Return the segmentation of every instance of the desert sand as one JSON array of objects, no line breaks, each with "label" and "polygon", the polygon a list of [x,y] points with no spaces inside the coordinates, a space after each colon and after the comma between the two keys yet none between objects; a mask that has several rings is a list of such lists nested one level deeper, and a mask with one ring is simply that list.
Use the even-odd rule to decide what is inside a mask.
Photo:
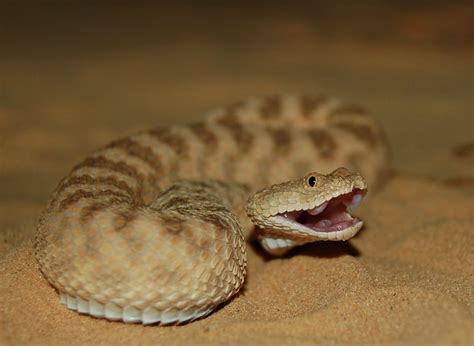
[{"label": "desert sand", "polygon": [[[63,5],[55,7],[4,5],[0,20],[8,30],[1,31],[0,82],[0,345],[50,344],[55,345],[107,344],[226,345],[401,344],[474,344],[474,133],[472,55],[472,37],[465,4],[449,5],[434,2],[432,7],[379,8],[373,4],[318,13],[301,7],[298,11],[275,7],[271,12],[258,6],[251,9],[203,7],[198,9],[175,7],[160,15],[161,8]],[[357,214],[365,221],[365,228],[350,242],[319,242],[296,249],[281,259],[268,257],[254,244],[249,245],[248,277],[243,291],[206,318],[180,326],[144,326],[112,322],[80,315],[60,305],[57,294],[40,273],[31,250],[35,225],[52,189],[71,166],[93,149],[123,135],[158,124],[184,123],[201,118],[205,110],[250,96],[283,92],[322,92],[365,104],[384,127],[392,149],[393,176],[377,191],[371,190]],[[378,27],[375,37],[367,33],[372,24]],[[327,23],[337,23],[335,33],[327,28]],[[199,15],[210,14],[210,19],[199,19]],[[367,19],[355,24],[354,17]]]}]

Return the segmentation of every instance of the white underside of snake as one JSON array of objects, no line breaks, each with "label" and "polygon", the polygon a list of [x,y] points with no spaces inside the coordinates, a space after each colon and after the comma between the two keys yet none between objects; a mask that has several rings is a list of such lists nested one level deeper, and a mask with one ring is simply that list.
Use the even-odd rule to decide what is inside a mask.
[{"label": "white underside of snake", "polygon": [[326,97],[274,96],[250,100],[211,112],[203,122],[145,131],[114,142],[90,155],[72,169],[56,188],[40,221],[35,242],[35,253],[40,269],[49,282],[59,293],[61,302],[71,309],[92,316],[127,322],[173,324],[192,320],[204,316],[237,293],[244,283],[246,272],[246,238],[255,237],[266,250],[277,256],[298,245],[321,240],[348,240],[361,229],[363,222],[347,212],[358,206],[369,185],[375,183],[387,163],[387,150],[382,132],[361,108]]}]

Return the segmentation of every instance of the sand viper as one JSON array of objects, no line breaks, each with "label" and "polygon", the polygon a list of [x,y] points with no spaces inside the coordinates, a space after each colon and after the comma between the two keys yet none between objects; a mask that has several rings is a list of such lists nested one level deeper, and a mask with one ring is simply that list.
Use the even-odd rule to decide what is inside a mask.
[{"label": "sand viper", "polygon": [[39,223],[35,244],[35,253],[40,269],[51,285],[57,289],[62,303],[76,311],[98,317],[129,322],[170,324],[193,320],[206,315],[240,290],[246,275],[246,239],[254,235],[266,250],[277,255],[297,245],[320,240],[346,240],[354,236],[362,226],[362,222],[346,211],[357,206],[367,190],[367,183],[374,184],[387,163],[387,150],[382,132],[362,108],[327,97],[273,96],[253,99],[210,112],[201,123],[155,128],[115,141],[90,155],[74,167],[55,189]]}]

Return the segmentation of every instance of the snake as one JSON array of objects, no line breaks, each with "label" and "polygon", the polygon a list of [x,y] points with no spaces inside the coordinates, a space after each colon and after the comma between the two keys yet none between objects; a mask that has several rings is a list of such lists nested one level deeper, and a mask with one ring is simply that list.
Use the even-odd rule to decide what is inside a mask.
[{"label": "snake", "polygon": [[317,241],[344,241],[356,236],[364,222],[351,214],[366,194],[369,186],[377,186],[387,166],[388,150],[383,130],[363,107],[333,97],[317,95],[273,95],[250,99],[214,109],[197,122],[156,127],[116,140],[86,156],[58,183],[41,215],[34,241],[34,252],[39,269],[66,307],[83,315],[128,323],[171,325],[190,322],[206,316],[241,290],[246,278],[248,240],[253,240],[272,256],[280,256],[297,246]]}]

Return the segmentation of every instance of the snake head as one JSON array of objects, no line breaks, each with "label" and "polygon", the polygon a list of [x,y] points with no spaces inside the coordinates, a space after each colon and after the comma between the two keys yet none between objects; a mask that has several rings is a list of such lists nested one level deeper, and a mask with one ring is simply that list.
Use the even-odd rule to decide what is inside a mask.
[{"label": "snake head", "polygon": [[358,207],[367,191],[367,185],[364,179],[360,174],[351,172],[345,168],[341,167],[326,175],[315,172],[310,173],[301,179],[274,185],[259,191],[248,200],[246,211],[253,223],[268,237],[297,240],[301,242],[308,242],[320,240],[346,240],[351,238],[361,229],[363,222],[348,212]]}]

